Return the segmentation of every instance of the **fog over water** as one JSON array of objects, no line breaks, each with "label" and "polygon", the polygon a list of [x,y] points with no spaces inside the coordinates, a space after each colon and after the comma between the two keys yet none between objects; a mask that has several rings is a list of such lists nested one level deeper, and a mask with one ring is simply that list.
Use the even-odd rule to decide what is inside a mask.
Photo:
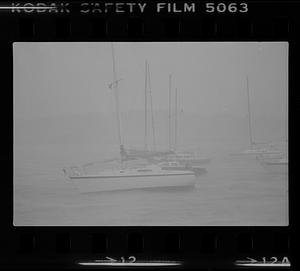
[{"label": "fog over water", "polygon": [[[269,142],[284,153],[287,149],[288,44],[283,42],[267,43],[250,42],[246,43],[138,43],[114,43],[114,47],[119,91],[122,139],[125,147],[144,147],[144,106],[145,60],[149,63],[157,146],[161,149],[168,149],[169,74],[172,74],[172,146],[175,147],[174,136],[175,132],[174,107],[175,89],[178,88],[178,117],[177,150],[195,151],[199,156],[211,158],[211,163],[203,166],[207,168],[207,174],[198,177],[195,188],[190,190],[154,191],[135,190],[80,194],[72,181],[65,179],[62,171],[64,167],[119,157],[119,147],[113,90],[108,87],[113,82],[111,43],[24,43],[14,43],[14,225],[288,225],[287,175],[273,174],[260,165],[255,158],[230,156],[234,153],[250,148],[249,140],[246,77],[249,81],[252,129],[254,141]],[[152,148],[152,128],[149,120],[148,146]],[[105,166],[98,162],[99,171]]]}]

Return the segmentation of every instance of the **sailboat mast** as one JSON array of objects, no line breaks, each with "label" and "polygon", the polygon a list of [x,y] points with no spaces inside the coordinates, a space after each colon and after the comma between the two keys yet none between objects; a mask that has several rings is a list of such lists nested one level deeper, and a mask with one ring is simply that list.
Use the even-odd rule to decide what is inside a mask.
[{"label": "sailboat mast", "polygon": [[114,47],[112,42],[111,44],[112,55],[113,65],[113,80],[112,85],[114,93],[115,99],[116,113],[117,123],[118,135],[119,145],[122,146],[121,128],[120,117],[119,102],[118,83],[116,75],[115,58]]},{"label": "sailboat mast", "polygon": [[169,150],[171,150],[171,86],[172,76],[170,73],[169,78],[169,111],[168,118],[169,124],[168,122],[169,126],[168,136],[169,144]]},{"label": "sailboat mast", "polygon": [[154,117],[153,107],[152,94],[151,83],[150,74],[149,63],[147,63],[148,65],[147,64],[148,78],[149,91],[150,103],[151,111],[152,127],[152,132],[153,146],[153,150],[156,151],[156,139],[155,134]]},{"label": "sailboat mast", "polygon": [[246,78],[247,89],[247,93],[248,109],[248,117],[249,133],[250,147],[252,148],[254,144],[253,143],[252,133],[251,118],[250,100],[249,85],[248,75]]},{"label": "sailboat mast", "polygon": [[175,138],[174,149],[176,152],[177,144],[177,110],[178,112],[177,105],[178,107],[177,100],[177,91],[178,91],[176,87],[175,92]]},{"label": "sailboat mast", "polygon": [[147,120],[147,59],[145,62],[145,91],[144,96],[145,94],[144,100],[145,104],[144,105],[144,126],[145,124],[144,129],[144,149],[147,150],[147,123],[148,125]]}]

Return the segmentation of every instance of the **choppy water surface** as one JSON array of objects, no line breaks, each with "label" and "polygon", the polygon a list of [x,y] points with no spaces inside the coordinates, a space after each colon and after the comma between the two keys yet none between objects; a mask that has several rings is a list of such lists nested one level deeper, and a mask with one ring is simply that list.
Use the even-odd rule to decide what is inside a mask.
[{"label": "choppy water surface", "polygon": [[214,225],[288,225],[288,187],[286,175],[270,173],[258,163],[255,159],[231,156],[227,154],[212,155],[212,162],[206,166],[208,173],[199,177],[195,188],[188,190],[136,190],[80,194],[75,185],[64,177],[62,168],[77,163],[84,163],[91,160],[108,158],[112,155],[109,151],[102,148],[99,156],[99,149],[94,146],[87,147],[71,146],[62,148],[58,151],[58,147],[53,145],[32,147],[28,146],[18,147],[15,152],[14,195],[14,225],[138,225],[144,226],[149,225]]}]

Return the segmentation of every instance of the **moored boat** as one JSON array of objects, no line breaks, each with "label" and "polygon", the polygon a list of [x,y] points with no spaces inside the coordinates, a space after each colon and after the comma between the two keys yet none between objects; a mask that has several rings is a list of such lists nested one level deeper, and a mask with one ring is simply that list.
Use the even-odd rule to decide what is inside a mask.
[{"label": "moored boat", "polygon": [[197,157],[194,153],[190,152],[176,152],[173,154],[171,154],[165,157],[165,160],[168,161],[172,162],[174,161],[179,163],[183,165],[192,166],[196,166],[204,164],[210,163],[211,160],[208,158]]},{"label": "moored boat", "polygon": [[191,166],[187,165],[183,165],[177,162],[163,162],[158,164],[163,170],[187,170],[191,171],[195,173],[195,176],[199,176],[203,174],[207,173],[207,172],[206,168]]},{"label": "moored boat", "polygon": [[81,193],[93,192],[125,190],[167,187],[183,187],[194,186],[196,181],[195,172],[188,170],[165,170],[157,166],[149,166],[145,167],[132,169],[128,168],[116,170],[110,170],[102,171],[98,174],[88,174],[82,173],[78,170],[65,171],[70,180],[72,180],[76,185]]}]

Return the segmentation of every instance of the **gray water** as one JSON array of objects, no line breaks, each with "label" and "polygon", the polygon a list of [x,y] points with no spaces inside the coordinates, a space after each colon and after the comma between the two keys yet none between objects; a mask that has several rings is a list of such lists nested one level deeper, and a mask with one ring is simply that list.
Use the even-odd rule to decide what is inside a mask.
[{"label": "gray water", "polygon": [[62,168],[74,164],[81,164],[91,161],[100,161],[106,158],[114,157],[111,146],[101,146],[101,152],[98,146],[92,144],[83,146],[68,144],[62,146],[53,144],[43,145],[25,145],[15,147],[14,192],[14,226],[104,226],[118,225],[127,226],[141,226],[170,225],[182,226],[261,225],[288,225],[288,184],[286,175],[270,173],[253,158],[231,156],[229,152],[216,152],[210,154],[211,163],[206,166],[208,173],[197,178],[195,189],[185,190],[142,190],[120,191],[80,194],[75,185],[64,177]]}]

